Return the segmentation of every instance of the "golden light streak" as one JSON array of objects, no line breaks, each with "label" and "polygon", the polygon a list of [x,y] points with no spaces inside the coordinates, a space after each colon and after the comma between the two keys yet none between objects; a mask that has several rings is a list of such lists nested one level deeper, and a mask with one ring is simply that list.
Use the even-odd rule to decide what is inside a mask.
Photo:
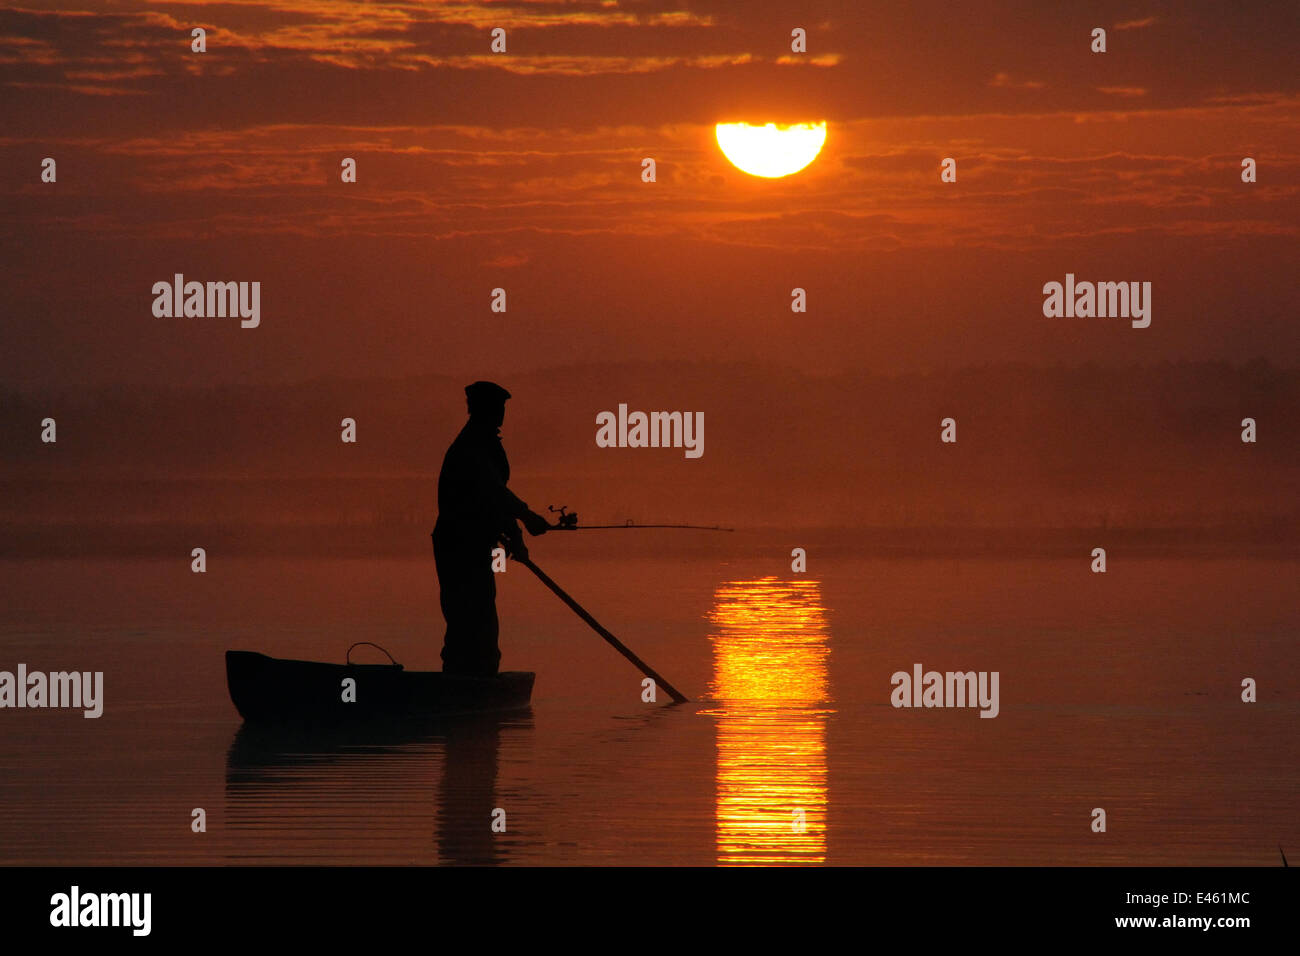
[{"label": "golden light streak", "polygon": [[716,838],[719,865],[821,863],[825,861],[827,783],[825,726],[830,698],[827,670],[829,634],[818,581],[765,579],[725,583],[718,588],[711,613],[714,675],[710,690],[716,705],[707,712],[717,718]]}]

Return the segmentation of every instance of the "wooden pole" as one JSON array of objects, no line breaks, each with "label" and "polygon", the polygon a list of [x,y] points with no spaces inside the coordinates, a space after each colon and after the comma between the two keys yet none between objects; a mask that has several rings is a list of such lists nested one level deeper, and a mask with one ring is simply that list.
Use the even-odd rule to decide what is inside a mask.
[{"label": "wooden pole", "polygon": [[589,613],[532,562],[531,558],[516,555],[514,560],[527,566],[541,581],[600,635],[643,673],[655,681],[656,685],[667,691],[676,703],[688,702],[688,698],[677,690],[673,686],[593,618]]}]

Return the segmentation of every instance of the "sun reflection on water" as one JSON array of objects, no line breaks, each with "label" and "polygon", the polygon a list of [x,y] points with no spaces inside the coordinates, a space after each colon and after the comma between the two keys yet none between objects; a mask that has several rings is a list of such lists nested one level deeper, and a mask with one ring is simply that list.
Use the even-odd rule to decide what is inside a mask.
[{"label": "sun reflection on water", "polygon": [[709,617],[715,669],[710,688],[712,707],[705,711],[717,720],[716,833],[718,863],[725,865],[816,863],[825,862],[827,780],[826,757],[826,719],[833,712],[828,680],[829,632],[818,581],[771,578],[724,583],[718,587]]}]

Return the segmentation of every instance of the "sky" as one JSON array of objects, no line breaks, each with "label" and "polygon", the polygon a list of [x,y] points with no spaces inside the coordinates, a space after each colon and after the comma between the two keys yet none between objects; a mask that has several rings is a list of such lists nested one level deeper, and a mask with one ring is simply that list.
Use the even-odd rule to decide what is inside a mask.
[{"label": "sky", "polygon": [[[1032,4],[502,2],[445,4],[312,2],[118,3],[0,6],[0,252],[6,263],[0,381],[17,388],[127,383],[260,384],[328,376],[391,377],[426,374],[502,378],[575,363],[757,361],[809,373],[906,372],[1003,361],[1125,364],[1177,360],[1300,362],[1294,277],[1300,160],[1297,8],[1279,3],[1098,3],[1084,7]],[[786,179],[760,180],[731,167],[714,142],[715,122],[827,122],[827,145],[808,169]],[[1117,320],[1044,318],[1042,285],[1070,273],[1096,281],[1151,281],[1152,326],[1138,331]],[[261,324],[152,315],[152,284],[180,272],[188,279],[261,282]],[[207,30],[207,53],[190,51],[192,27]],[[942,158],[957,159],[957,182],[940,182]],[[1244,156],[1257,159],[1258,182],[1240,181]],[[41,160],[56,158],[57,183],[41,183]],[[1107,30],[1107,52],[1090,52],[1092,28]],[[340,181],[342,158],[357,159],[357,182]],[[808,312],[791,313],[792,289],[807,290]],[[790,52],[793,28],[807,30],[807,53]],[[506,53],[490,53],[491,30],[506,30]],[[496,287],[507,290],[507,313],[489,310]],[[643,158],[656,159],[657,182],[641,182]]]}]

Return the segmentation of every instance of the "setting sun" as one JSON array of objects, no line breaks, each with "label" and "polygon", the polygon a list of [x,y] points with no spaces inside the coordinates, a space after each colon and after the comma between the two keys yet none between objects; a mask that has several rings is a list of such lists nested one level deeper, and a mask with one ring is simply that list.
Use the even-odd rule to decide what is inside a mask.
[{"label": "setting sun", "polygon": [[788,176],[806,167],[817,157],[826,140],[826,123],[779,126],[773,123],[762,126],[751,126],[745,123],[721,123],[716,125],[716,136],[720,148],[729,161],[739,169],[754,176],[773,178]]}]

